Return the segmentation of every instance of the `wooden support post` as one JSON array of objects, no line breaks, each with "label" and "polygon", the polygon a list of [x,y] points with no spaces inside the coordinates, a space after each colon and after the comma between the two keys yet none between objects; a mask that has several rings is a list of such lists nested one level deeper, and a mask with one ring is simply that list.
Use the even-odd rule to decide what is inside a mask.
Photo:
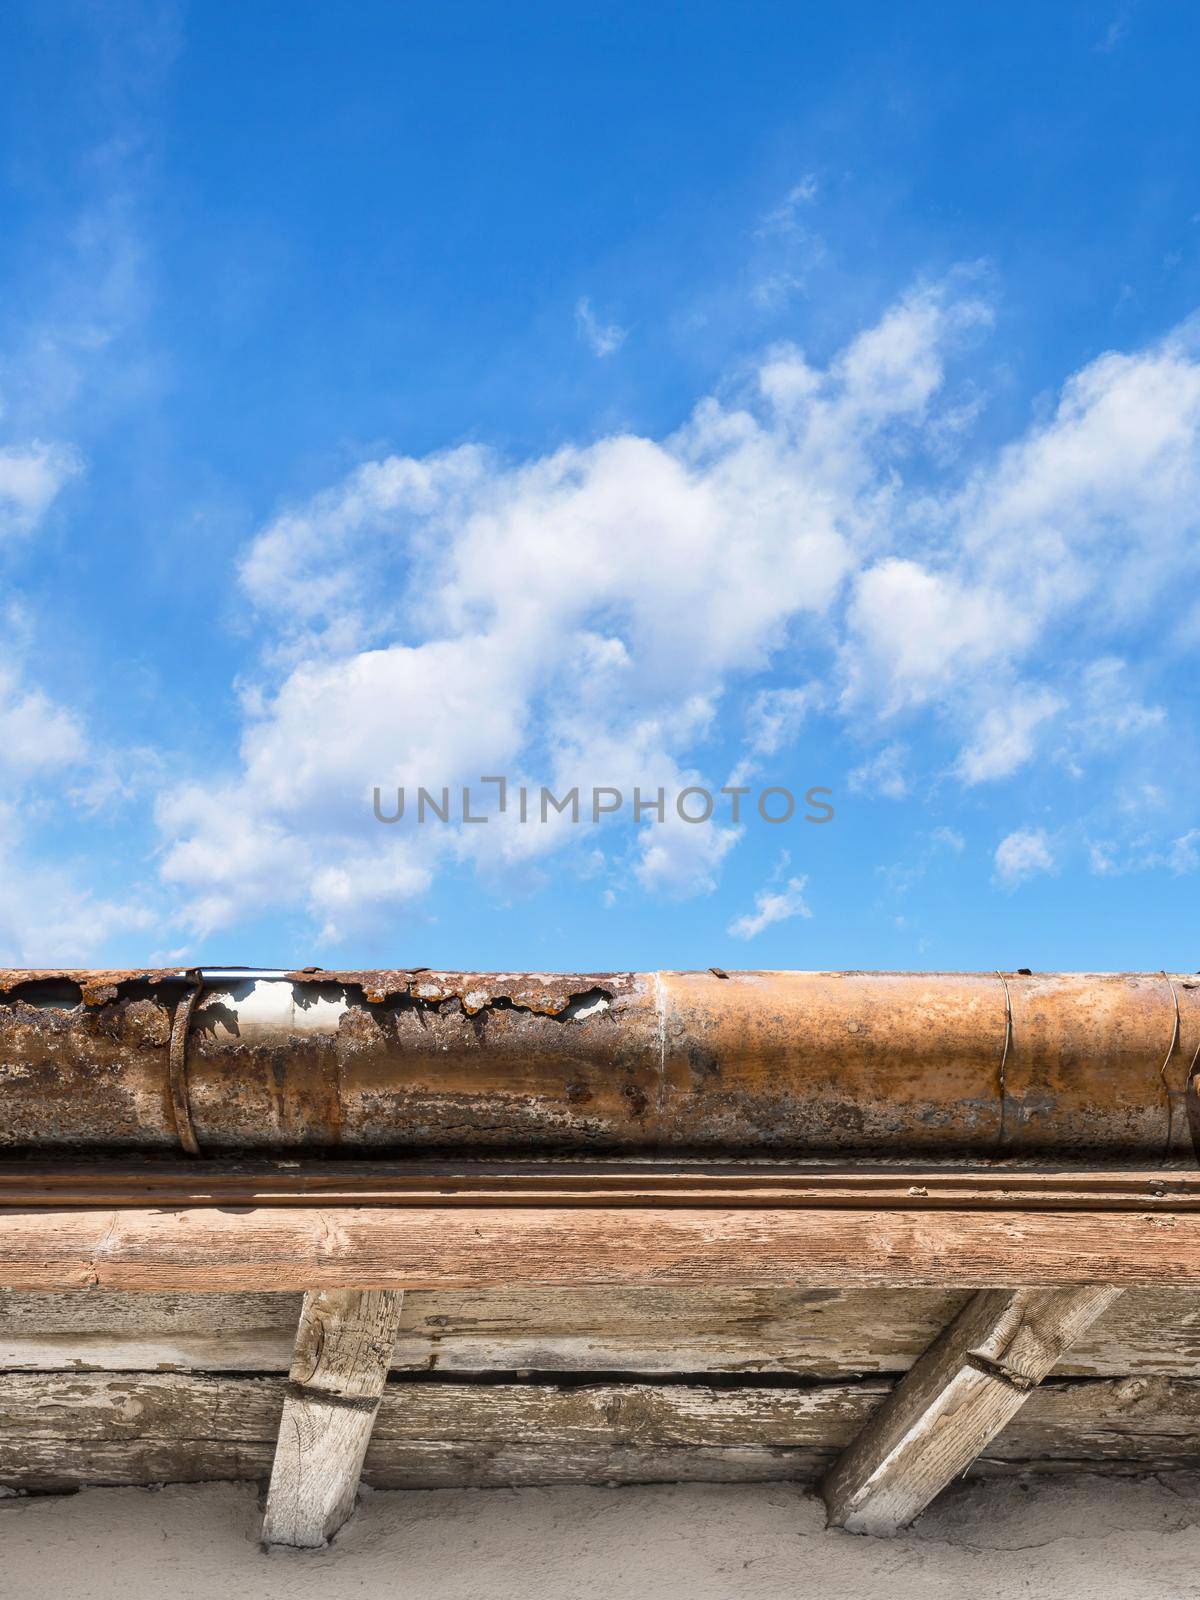
[{"label": "wooden support post", "polygon": [[831,1469],[822,1484],[830,1525],[888,1538],[912,1521],[949,1482],[965,1471],[1021,1407],[1070,1346],[1121,1293],[1115,1285],[1095,1284],[1072,1287],[983,1291],[974,1295],[959,1315],[911,1369]]},{"label": "wooden support post", "polygon": [[403,1293],[396,1291],[323,1290],[305,1293],[269,1488],[262,1535],[264,1544],[319,1548],[335,1534],[353,1509],[360,1473],[388,1373],[399,1324]]}]

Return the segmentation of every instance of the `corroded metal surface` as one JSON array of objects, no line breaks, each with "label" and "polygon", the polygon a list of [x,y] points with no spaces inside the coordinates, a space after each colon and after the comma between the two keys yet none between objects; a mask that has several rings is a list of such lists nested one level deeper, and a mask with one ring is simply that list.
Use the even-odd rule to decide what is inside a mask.
[{"label": "corroded metal surface", "polygon": [[[0,1145],[10,1150],[180,1151],[180,1092],[200,1150],[401,1154],[688,1153],[791,1157],[849,1155],[1173,1160],[1190,1153],[1188,1081],[1200,1055],[1200,980],[1190,976],[747,972],[737,973],[463,974],[401,969],[384,972],[299,971],[267,977],[170,971],[0,973]],[[172,1083],[171,1028],[199,985],[181,1059]]]},{"label": "corroded metal surface", "polygon": [[54,989],[69,997],[72,990],[78,990],[78,998],[84,1005],[97,1006],[116,999],[121,992],[137,985],[176,981],[181,977],[179,969],[158,969],[144,968],[115,970],[51,969],[0,969],[0,1000],[9,1000],[26,995],[31,996],[40,991],[44,997]]}]

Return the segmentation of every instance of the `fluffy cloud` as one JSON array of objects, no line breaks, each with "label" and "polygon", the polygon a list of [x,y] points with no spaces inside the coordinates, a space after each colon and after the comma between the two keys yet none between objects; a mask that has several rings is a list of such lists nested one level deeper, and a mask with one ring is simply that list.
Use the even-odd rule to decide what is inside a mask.
[{"label": "fluffy cloud", "polygon": [[53,701],[39,688],[24,681],[16,668],[0,660],[0,776],[19,780],[65,768],[81,759],[86,749],[86,742],[80,722],[74,713]]},{"label": "fluffy cloud", "polygon": [[88,963],[103,951],[109,940],[121,934],[150,929],[156,920],[144,902],[105,899],[86,888],[86,877],[65,862],[49,863],[28,847],[26,832],[17,807],[0,799],[0,966],[56,966]]},{"label": "fluffy cloud", "polygon": [[760,690],[750,702],[746,722],[747,741],[750,755],[754,757],[770,756],[794,741],[803,723],[822,699],[817,685]]},{"label": "fluffy cloud", "polygon": [[[92,804],[92,792],[104,788],[108,779],[104,757],[91,748],[80,717],[30,681],[19,651],[10,647],[7,659],[0,659],[0,965],[51,966],[92,961],[116,935],[150,929],[156,921],[145,901],[134,895],[110,900],[89,889],[87,870],[71,860],[62,840],[70,837],[67,824]],[[49,819],[61,820],[49,858],[38,825]],[[20,631],[10,612],[7,621],[14,632]]]},{"label": "fluffy cloud", "polygon": [[94,959],[111,938],[125,932],[147,930],[154,920],[148,908],[134,898],[108,900],[88,889],[86,872],[70,862],[61,842],[67,831],[62,828],[51,860],[39,846],[38,820],[74,817],[88,790],[104,782],[104,762],[90,746],[81,719],[30,680],[19,646],[23,622],[11,609],[4,618],[10,638],[5,656],[0,659],[0,965],[57,965]]},{"label": "fluffy cloud", "polygon": [[[37,630],[9,588],[0,618],[0,965],[51,966],[93,960],[115,936],[153,927],[152,912],[134,897],[108,900],[87,887],[87,870],[70,861],[61,843],[67,828],[61,829],[49,860],[39,835],[39,821],[78,816],[77,808],[89,809],[114,780],[108,755],[93,749],[80,714],[57,700],[37,682],[32,667],[32,636]],[[0,451],[0,533],[33,534],[66,479],[80,468],[70,449],[36,445]]]},{"label": "fluffy cloud", "polygon": [[[972,473],[960,491],[917,498],[910,507],[925,554],[890,553],[865,568],[855,581],[842,660],[848,705],[874,704],[884,717],[933,704],[959,728],[974,730],[959,758],[958,775],[970,784],[1007,776],[1035,752],[1038,728],[1065,705],[1058,688],[1021,682],[1063,630],[1100,639],[1142,623],[1166,588],[1200,566],[1200,542],[1196,538],[1200,484],[1200,369],[1194,329],[1187,327],[1140,355],[1103,355],[1069,381],[1051,418]],[[1114,665],[1103,657],[1077,687],[1083,715],[1097,725],[1097,703],[1112,684]],[[1138,713],[1129,713],[1122,732],[1129,732]]]},{"label": "fluffy cloud", "polygon": [[[857,771],[857,785],[898,796],[909,783],[894,730],[923,718],[954,745],[949,770],[964,785],[1001,782],[1030,761],[1058,721],[1097,737],[1104,715],[1130,730],[1155,714],[1135,700],[1115,713],[1111,642],[1142,623],[1167,586],[1196,568],[1200,476],[1200,364],[1186,331],[1139,355],[1104,355],[1070,380],[1050,417],[967,471],[946,463],[945,436],[975,413],[950,371],[960,349],[989,323],[986,306],[951,287],[913,293],[821,367],[790,346],[770,350],[741,390],[703,400],[676,433],[659,440],[624,433],[513,464],[477,446],[368,463],[310,502],[283,511],[251,543],[240,577],[263,631],[260,682],[246,694],[240,761],[232,771],[162,796],[163,874],[183,897],[193,929],[208,932],[266,904],[304,909],[332,939],[366,916],[420,897],[448,863],[472,862],[483,874],[532,871],[550,852],[594,863],[597,834],[564,826],[518,829],[507,816],[473,829],[380,828],[370,815],[372,786],[461,786],[492,772],[555,786],[721,784],[711,735],[727,728],[732,687],[750,686],[741,776],[790,742],[818,709],[881,736],[883,754]],[[718,824],[641,827],[620,869],[657,892],[710,890],[737,831]],[[1001,882],[1046,869],[1040,833],[1016,832],[996,852]],[[1096,655],[1091,673],[1045,672],[1067,641]]]},{"label": "fluffy cloud", "polygon": [[613,354],[623,345],[627,336],[627,330],[614,323],[604,323],[597,317],[588,298],[583,296],[577,301],[575,313],[577,330],[580,337],[598,358],[603,358]]},{"label": "fluffy cloud", "polygon": [[906,798],[909,792],[909,782],[905,769],[906,748],[901,744],[893,742],[850,771],[847,784],[852,792],[881,796],[898,801]]},{"label": "fluffy cloud", "polygon": [[1001,884],[1011,888],[1036,875],[1054,871],[1055,862],[1050,841],[1043,829],[1019,829],[1007,835],[996,848],[994,859],[996,880]]},{"label": "fluffy cloud", "polygon": [[1034,752],[1037,729],[1064,707],[1065,701],[1057,694],[1044,689],[1033,689],[1017,686],[1003,702],[986,710],[969,742],[959,755],[956,770],[964,783],[971,785],[1007,777],[1025,763]]},{"label": "fluffy cloud", "polygon": [[799,211],[810,204],[817,198],[819,183],[815,174],[810,173],[803,176],[799,182],[792,186],[780,203],[764,216],[757,231],[761,236],[779,232],[790,232],[795,230]]},{"label": "fluffy cloud", "polygon": [[813,915],[803,896],[807,881],[806,876],[790,877],[780,888],[767,886],[756,895],[753,912],[743,914],[730,923],[727,932],[733,937],[744,940],[754,939],[769,926],[800,916],[807,918]]},{"label": "fluffy cloud", "polygon": [[1166,720],[1164,707],[1147,705],[1139,699],[1130,683],[1128,665],[1118,657],[1108,656],[1089,663],[1081,674],[1077,714],[1072,731],[1089,746],[1102,747],[1154,732],[1162,727]]},{"label": "fluffy cloud", "polygon": [[28,533],[43,517],[67,481],[81,470],[81,462],[75,451],[63,445],[35,441],[19,446],[0,447],[0,537]]},{"label": "fluffy cloud", "polygon": [[1185,834],[1172,841],[1169,859],[1170,868],[1177,876],[1200,870],[1200,829],[1191,829]]}]

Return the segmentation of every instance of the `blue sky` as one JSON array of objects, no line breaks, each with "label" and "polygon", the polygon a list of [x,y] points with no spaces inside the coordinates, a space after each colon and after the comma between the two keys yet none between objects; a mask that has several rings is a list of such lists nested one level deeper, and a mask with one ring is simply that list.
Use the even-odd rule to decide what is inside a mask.
[{"label": "blue sky", "polygon": [[[677,966],[1194,969],[1200,834],[1195,686],[1200,636],[1200,107],[1193,82],[1200,18],[1188,4],[491,7],[39,4],[5,6],[0,36],[0,963],[175,962],[541,968]],[[532,785],[828,787],[837,813],[829,824],[606,822],[600,825],[380,826],[371,789],[469,784],[492,772]]]}]

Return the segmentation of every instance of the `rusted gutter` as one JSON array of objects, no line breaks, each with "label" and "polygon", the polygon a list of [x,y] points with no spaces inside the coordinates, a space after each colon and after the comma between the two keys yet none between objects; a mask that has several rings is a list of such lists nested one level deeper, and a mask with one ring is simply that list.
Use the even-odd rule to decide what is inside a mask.
[{"label": "rusted gutter", "polygon": [[672,973],[460,974],[405,969],[364,972],[0,971],[0,1143],[10,1154],[64,1151],[190,1152],[246,1152],[366,1155],[759,1155],[791,1159],[841,1156],[1171,1162],[1191,1155],[1192,1076],[1200,1056],[1200,978],[1165,974]]}]

